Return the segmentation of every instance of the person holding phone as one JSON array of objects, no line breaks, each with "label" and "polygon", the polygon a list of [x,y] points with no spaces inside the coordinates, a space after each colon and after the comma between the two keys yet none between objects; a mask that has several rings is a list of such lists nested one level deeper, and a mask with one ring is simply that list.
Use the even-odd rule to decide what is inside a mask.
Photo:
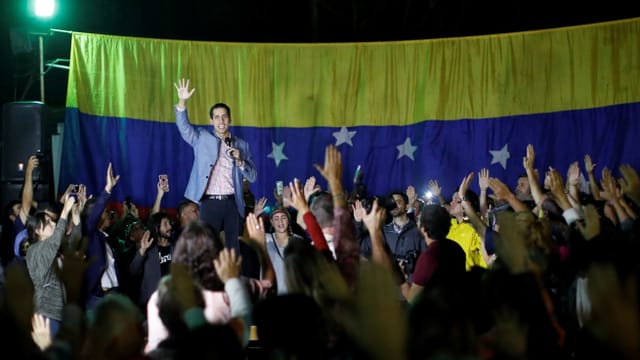
[{"label": "person holding phone", "polygon": [[230,107],[223,103],[217,103],[210,108],[209,115],[213,131],[195,127],[190,123],[186,107],[186,104],[196,90],[189,87],[189,80],[183,78],[175,85],[179,101],[175,107],[176,123],[182,138],[194,149],[194,160],[184,197],[200,205],[200,219],[206,222],[219,232],[225,232],[225,246],[240,251],[240,246],[238,238],[241,232],[242,220],[245,215],[245,209],[243,193],[243,180],[255,181],[257,173],[247,142],[231,134],[229,127],[232,120]]}]

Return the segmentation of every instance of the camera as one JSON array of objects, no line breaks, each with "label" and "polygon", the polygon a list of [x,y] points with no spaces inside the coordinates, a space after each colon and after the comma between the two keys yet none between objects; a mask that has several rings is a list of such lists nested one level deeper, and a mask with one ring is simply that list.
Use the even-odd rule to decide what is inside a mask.
[{"label": "camera", "polygon": [[73,184],[71,188],[69,193],[69,197],[72,197],[76,199],[77,201],[79,189],[80,185],[76,184]]},{"label": "camera", "polygon": [[399,265],[404,268],[404,272],[407,274],[412,274],[414,271],[418,256],[418,252],[415,250],[410,250],[403,255],[405,256],[396,256],[396,260]]},{"label": "camera", "polygon": [[41,162],[44,162],[42,161],[46,160],[46,155],[39,149],[37,149],[35,155],[37,159]]},{"label": "camera", "polygon": [[383,207],[389,212],[397,208],[397,204],[392,195],[388,196],[382,197],[378,199],[378,205]]}]

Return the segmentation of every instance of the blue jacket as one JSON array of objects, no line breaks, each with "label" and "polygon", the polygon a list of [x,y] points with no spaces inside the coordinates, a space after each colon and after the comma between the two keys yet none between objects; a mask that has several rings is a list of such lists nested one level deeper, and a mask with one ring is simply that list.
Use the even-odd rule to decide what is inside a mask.
[{"label": "blue jacket", "polygon": [[[105,246],[109,246],[105,235],[97,228],[100,221],[102,214],[106,207],[110,194],[103,190],[97,198],[84,223],[85,227],[84,232],[88,238],[87,246],[85,251],[87,259],[91,259],[87,268],[85,278],[85,289],[87,297],[96,296],[102,296],[101,278],[107,268],[107,252]],[[116,267],[116,274],[119,279],[119,275]]]},{"label": "blue jacket", "polygon": [[[186,199],[199,203],[206,189],[211,171],[217,159],[221,140],[210,131],[203,128],[195,127],[189,122],[187,110],[181,111],[175,109],[176,115],[176,123],[179,131],[183,139],[193,148],[194,156],[194,160],[188,183],[184,195]],[[243,177],[251,182],[255,181],[257,174],[251,155],[248,143],[240,138],[234,136],[232,142],[232,146],[238,149],[244,162],[244,170],[234,166],[232,174],[236,205],[240,216],[244,219]]]}]

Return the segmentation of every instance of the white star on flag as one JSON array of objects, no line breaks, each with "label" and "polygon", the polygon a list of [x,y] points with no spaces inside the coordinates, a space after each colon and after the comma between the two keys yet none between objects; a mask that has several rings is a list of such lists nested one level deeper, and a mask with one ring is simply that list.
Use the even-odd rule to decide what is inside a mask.
[{"label": "white star on flag", "polygon": [[413,146],[409,137],[407,137],[403,144],[396,146],[399,152],[397,159],[400,159],[401,157],[406,156],[415,161],[414,156],[414,152],[416,151],[417,147],[418,146]]},{"label": "white star on flag", "polygon": [[505,144],[501,150],[491,150],[489,151],[492,156],[492,159],[491,164],[500,163],[502,167],[506,170],[507,162],[507,161],[510,157],[510,154],[508,150],[508,144]]},{"label": "white star on flag", "polygon": [[336,138],[336,142],[335,146],[338,146],[344,143],[349,144],[347,145],[353,146],[351,139],[354,137],[357,132],[355,131],[348,131],[347,127],[343,126],[340,130],[339,132],[333,132],[333,136]]},{"label": "white star on flag", "polygon": [[285,145],[285,142],[280,143],[282,144],[277,144],[272,142],[272,152],[266,156],[269,158],[271,158],[275,160],[276,167],[278,167],[281,161],[284,160],[288,160],[288,157],[284,154],[283,149]]}]

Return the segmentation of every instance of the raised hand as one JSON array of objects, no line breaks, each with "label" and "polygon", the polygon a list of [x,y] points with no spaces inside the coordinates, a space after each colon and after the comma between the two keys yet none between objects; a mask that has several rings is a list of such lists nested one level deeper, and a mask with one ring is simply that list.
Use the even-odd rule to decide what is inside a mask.
[{"label": "raised hand", "polygon": [[240,275],[240,271],[242,259],[241,256],[237,255],[234,249],[225,248],[220,251],[218,257],[214,261],[215,269],[220,279],[225,283],[231,279],[238,278]]},{"label": "raised hand", "polygon": [[578,186],[580,181],[580,170],[579,165],[577,161],[576,161],[572,163],[571,164],[568,170],[568,181],[569,185],[574,186]]},{"label": "raised hand", "polygon": [[250,213],[247,217],[246,222],[246,226],[247,232],[251,240],[263,247],[267,246],[266,245],[265,229],[262,217],[257,218],[254,214]]},{"label": "raised hand", "polygon": [[193,94],[195,92],[195,88],[189,90],[190,80],[182,78],[178,83],[174,83],[175,89],[176,87],[178,97],[180,101],[185,101],[189,99]]},{"label": "raised hand", "polygon": [[535,154],[534,148],[532,144],[529,144],[526,149],[526,155],[523,159],[523,166],[525,170],[533,170],[534,166]]},{"label": "raised hand", "polygon": [[27,163],[26,172],[28,173],[32,171],[39,166],[39,160],[37,156],[33,155],[31,156],[30,156]]},{"label": "raised hand", "polygon": [[616,182],[615,180],[608,171],[608,175],[602,178],[601,185],[602,191],[600,191],[600,195],[603,199],[608,201],[611,205],[612,204],[618,201]]},{"label": "raised hand", "polygon": [[158,180],[157,186],[157,190],[158,194],[162,194],[166,193],[170,191],[170,188],[168,182],[164,181]]},{"label": "raised hand", "polygon": [[362,206],[362,202],[360,200],[356,200],[354,204],[352,207],[354,219],[355,221],[359,222],[363,221],[363,218],[367,215],[366,213],[366,209]]},{"label": "raised hand", "polygon": [[478,178],[479,186],[481,191],[486,191],[489,186],[489,170],[485,168],[482,168],[478,174]]},{"label": "raised hand", "polygon": [[630,198],[635,204],[640,206],[640,178],[637,173],[635,169],[628,164],[622,164],[619,169],[623,177],[620,181],[621,188],[624,194]]},{"label": "raised hand", "polygon": [[154,240],[154,239],[150,237],[150,232],[151,231],[147,230],[143,233],[143,235],[140,242],[140,247],[139,251],[140,255],[144,256],[144,255],[149,248],[152,244]]},{"label": "raised hand", "polygon": [[408,202],[407,206],[412,206],[417,199],[417,194],[414,186],[410,185],[409,185],[406,190],[406,194],[408,198]]},{"label": "raised hand", "polygon": [[112,163],[110,162],[108,166],[106,178],[106,183],[105,190],[109,193],[111,193],[111,191],[115,185],[116,185],[120,178],[120,175],[114,176],[112,167]]},{"label": "raised hand", "polygon": [[325,158],[324,165],[314,164],[314,166],[329,183],[339,183],[342,178],[342,158],[341,154],[338,150],[334,145],[328,145],[325,150]]},{"label": "raised hand", "polygon": [[318,191],[320,191],[320,187],[316,184],[316,180],[315,176],[310,176],[312,177],[307,178],[304,185],[304,196],[307,202],[312,194]]},{"label": "raised hand", "polygon": [[63,208],[59,217],[66,220],[71,210],[74,206],[76,203],[76,199],[75,197],[68,194],[64,200],[64,203]]},{"label": "raised hand", "polygon": [[292,195],[291,190],[288,186],[284,187],[283,188],[282,199],[282,203],[284,207],[288,207],[291,206],[291,199]]},{"label": "raised hand", "polygon": [[461,198],[465,196],[466,192],[468,189],[470,184],[474,177],[474,172],[472,172],[465,176],[462,180],[458,190],[458,193]]},{"label": "raised hand", "polygon": [[593,173],[594,170],[596,166],[597,165],[593,163],[591,158],[589,154],[585,155],[584,160],[585,169],[587,173]]},{"label": "raised hand", "polygon": [[78,186],[78,192],[76,193],[77,201],[76,205],[72,209],[72,216],[73,220],[76,225],[80,224],[81,219],[80,217],[83,210],[87,202],[86,187],[83,183]]},{"label": "raised hand", "polygon": [[254,208],[253,213],[255,216],[259,216],[264,212],[265,206],[267,202],[267,198],[266,197],[262,197],[256,202]]},{"label": "raised hand", "polygon": [[489,187],[494,193],[496,200],[507,200],[513,194],[507,185],[500,180],[496,178],[489,178]]},{"label": "raised hand", "polygon": [[562,177],[556,169],[550,167],[548,172],[549,180],[549,186],[551,191],[554,196],[558,197],[562,197],[566,196],[564,189],[563,181]]},{"label": "raised hand", "polygon": [[442,192],[442,188],[439,185],[437,180],[429,180],[428,184],[428,188],[431,193],[432,193],[434,197],[440,197]]},{"label": "raised hand", "polygon": [[58,198],[59,203],[64,204],[65,199],[69,196],[69,194],[73,193],[75,188],[76,188],[76,184],[69,184],[66,189],[64,193]]},{"label": "raised hand", "polygon": [[372,234],[377,231],[381,230],[383,224],[385,220],[386,215],[386,211],[383,207],[379,207],[376,199],[372,205],[371,211],[368,214],[363,207],[362,210],[366,214],[361,218],[370,234]]},{"label": "raised hand", "polygon": [[299,214],[303,214],[309,211],[307,200],[304,193],[301,185],[299,179],[295,178],[294,182],[290,182],[288,186],[291,192],[291,198],[290,205],[296,209]]}]

